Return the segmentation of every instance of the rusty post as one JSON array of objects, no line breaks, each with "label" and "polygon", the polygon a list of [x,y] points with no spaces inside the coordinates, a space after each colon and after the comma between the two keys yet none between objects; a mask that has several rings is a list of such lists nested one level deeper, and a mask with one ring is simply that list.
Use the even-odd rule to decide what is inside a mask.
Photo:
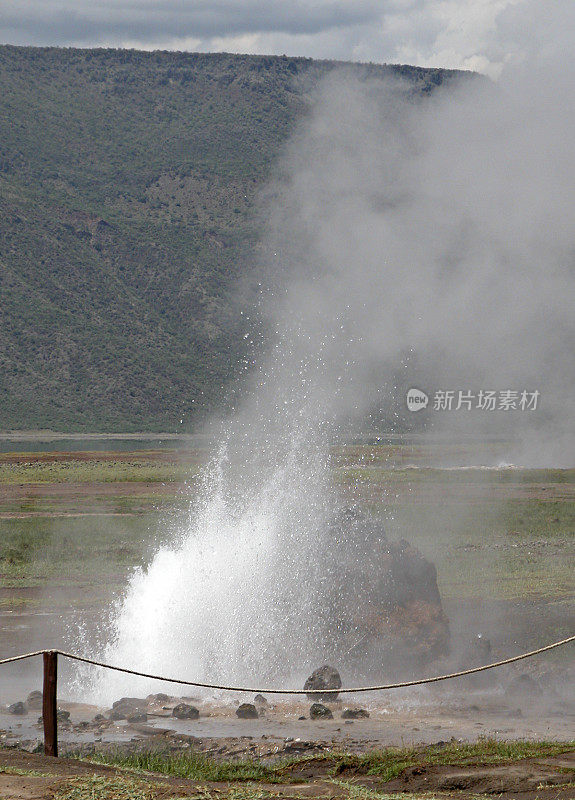
[{"label": "rusty post", "polygon": [[44,651],[43,658],[44,669],[43,680],[43,716],[44,738],[44,754],[49,756],[58,757],[57,726],[57,650]]}]

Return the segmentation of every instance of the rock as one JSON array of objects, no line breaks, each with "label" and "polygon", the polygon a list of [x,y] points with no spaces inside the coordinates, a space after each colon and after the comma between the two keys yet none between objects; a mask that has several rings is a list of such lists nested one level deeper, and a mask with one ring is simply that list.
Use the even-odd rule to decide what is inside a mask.
[{"label": "rock", "polygon": [[316,702],[311,705],[309,714],[311,720],[320,719],[333,719],[333,715],[330,709],[324,705]]},{"label": "rock", "polygon": [[350,720],[361,719],[366,719],[370,717],[369,713],[366,709],[358,708],[350,709],[348,708],[343,711],[341,715],[342,719]]},{"label": "rock", "polygon": [[146,712],[137,712],[127,718],[127,722],[131,724],[147,722],[148,716]]},{"label": "rock", "polygon": [[104,716],[105,715],[100,714],[96,714],[92,721],[92,722],[96,724],[100,724],[109,722],[109,719]]},{"label": "rock", "polygon": [[180,703],[173,708],[171,715],[179,719],[198,719],[200,715],[199,711],[196,707],[189,705],[185,703]]},{"label": "rock", "polygon": [[435,565],[406,541],[388,542],[380,517],[353,509],[353,513],[344,511],[334,522],[328,562],[326,566],[333,588],[328,608],[330,621],[340,632],[340,652],[347,666],[373,682],[386,675],[394,674],[408,663],[417,668],[449,653],[449,622],[443,611]]},{"label": "rock", "polygon": [[505,691],[505,696],[514,698],[521,697],[525,698],[534,697],[540,697],[542,694],[542,689],[536,681],[527,674],[521,674],[512,680],[507,687]]},{"label": "rock", "polygon": [[66,710],[61,709],[57,709],[57,721],[62,723],[66,723],[70,722],[70,712]]},{"label": "rock", "polygon": [[152,694],[148,695],[146,699],[149,704],[153,704],[158,705],[164,704],[171,701],[171,697],[164,693],[158,693],[156,694]]},{"label": "rock", "polygon": [[15,715],[23,715],[27,714],[27,708],[25,703],[21,701],[11,704],[8,708],[8,713]]},{"label": "rock", "polygon": [[113,704],[109,717],[112,720],[118,720],[127,719],[130,717],[147,712],[147,701],[139,698],[133,698],[125,697],[113,703]]},{"label": "rock", "polygon": [[236,717],[243,719],[255,719],[259,717],[257,709],[255,705],[248,703],[242,703],[236,710]]},{"label": "rock", "polygon": [[[340,674],[335,668],[328,665],[324,665],[314,671],[304,684],[304,690],[313,690],[340,689],[342,685]],[[336,700],[338,696],[338,692],[324,693],[315,691],[307,693],[307,699],[327,702]]]},{"label": "rock", "polygon": [[26,703],[30,710],[41,710],[43,703],[43,692],[35,690],[30,693],[27,698]]},{"label": "rock", "polygon": [[268,702],[266,698],[261,694],[256,694],[254,698],[254,704],[264,707],[268,705]]}]

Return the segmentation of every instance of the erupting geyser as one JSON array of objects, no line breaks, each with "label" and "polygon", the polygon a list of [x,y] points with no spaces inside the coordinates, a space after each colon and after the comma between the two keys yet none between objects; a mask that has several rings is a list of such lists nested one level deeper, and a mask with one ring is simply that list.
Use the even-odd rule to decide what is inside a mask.
[{"label": "erupting geyser", "polygon": [[[572,308],[574,207],[567,194],[556,193],[558,174],[564,187],[575,185],[571,148],[573,91],[566,80],[546,81],[528,76],[494,88],[481,80],[414,99],[413,88],[331,76],[323,88],[313,113],[292,139],[266,201],[266,292],[262,302],[271,328],[271,343],[234,418],[221,433],[219,450],[204,473],[188,524],[178,542],[160,549],[147,570],[133,575],[101,656],[107,661],[149,672],[214,682],[287,684],[297,688],[318,664],[335,664],[345,679],[401,658],[411,665],[445,653],[449,636],[432,565],[405,542],[391,543],[373,520],[344,515],[329,474],[328,451],[342,424],[365,418],[370,409],[401,392],[411,363],[418,365],[417,385],[451,388],[540,389],[545,414],[443,414],[436,425],[466,425],[469,432],[504,431],[520,419],[523,463],[560,465],[571,458],[573,426],[574,332]],[[100,702],[154,689],[150,683],[109,673],[89,678],[92,696]],[[534,96],[546,113],[533,114]],[[554,149],[545,147],[553,130]]]}]

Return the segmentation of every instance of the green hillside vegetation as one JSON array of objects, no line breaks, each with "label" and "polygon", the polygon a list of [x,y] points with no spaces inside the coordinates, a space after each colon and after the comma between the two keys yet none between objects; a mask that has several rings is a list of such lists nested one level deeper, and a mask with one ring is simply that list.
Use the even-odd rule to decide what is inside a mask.
[{"label": "green hillside vegetation", "polygon": [[[250,302],[248,294],[237,292],[238,276],[248,274],[257,254],[258,232],[255,211],[257,196],[289,134],[310,105],[314,85],[338,64],[300,58],[1,46],[0,51],[0,429],[165,430],[188,429],[206,413],[226,403],[226,390],[249,346],[238,310]],[[367,76],[403,75],[418,92],[427,92],[458,73],[396,66],[357,65],[352,68]]]}]

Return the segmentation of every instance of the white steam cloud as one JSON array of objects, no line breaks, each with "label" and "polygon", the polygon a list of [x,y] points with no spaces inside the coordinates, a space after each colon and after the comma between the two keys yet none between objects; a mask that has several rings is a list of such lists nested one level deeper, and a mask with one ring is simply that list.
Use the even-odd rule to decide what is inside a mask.
[{"label": "white steam cloud", "polygon": [[571,140],[575,111],[569,70],[535,72],[514,73],[496,86],[485,80],[467,81],[416,101],[401,83],[384,86],[340,75],[328,79],[312,117],[291,143],[276,190],[276,205],[271,227],[272,248],[282,268],[293,277],[280,309],[281,327],[313,357],[321,349],[321,368],[314,386],[322,397],[331,396],[331,413],[363,415],[407,353],[419,366],[412,376],[425,386],[476,390],[538,390],[541,394],[536,412],[444,415],[445,424],[494,434],[506,431],[526,441],[521,456],[526,464],[572,465],[574,424],[575,264],[575,162]]}]

